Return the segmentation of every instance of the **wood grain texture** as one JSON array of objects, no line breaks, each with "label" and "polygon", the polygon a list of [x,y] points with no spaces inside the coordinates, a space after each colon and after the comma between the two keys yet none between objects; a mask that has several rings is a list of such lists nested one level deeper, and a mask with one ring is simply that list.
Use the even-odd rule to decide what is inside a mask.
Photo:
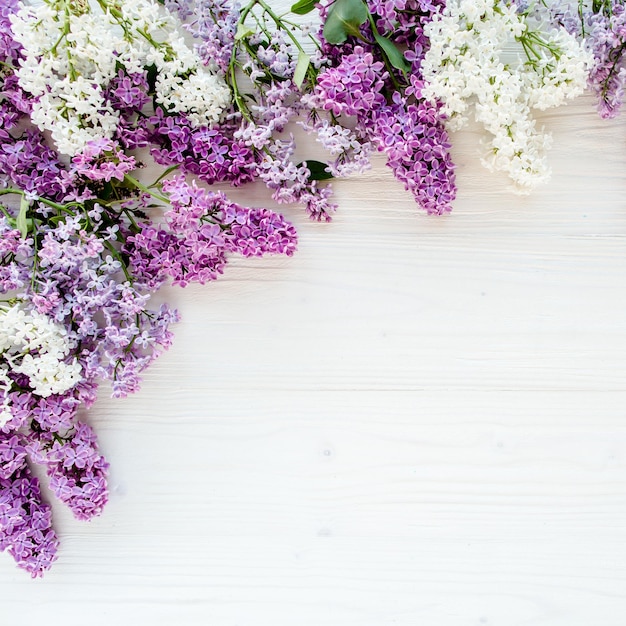
[{"label": "wood grain texture", "polygon": [[[470,128],[453,136],[460,194],[452,215],[439,218],[421,215],[378,158],[368,175],[334,185],[340,208],[332,224],[310,223],[297,208],[287,210],[300,232],[300,250],[293,259],[234,260],[223,279],[209,286],[165,290],[161,297],[177,305],[183,316],[173,348],[146,374],[142,392],[123,401],[109,400],[105,389],[89,418],[111,463],[111,500],[102,517],[86,525],[55,504],[55,523],[62,539],[61,558],[44,580],[30,581],[5,554],[0,560],[0,625],[43,620],[58,625],[367,626],[624,626],[626,616],[626,117],[608,123],[597,119],[590,97],[541,117],[554,134],[553,180],[525,199],[509,194],[505,180],[481,169],[476,154],[479,131]],[[238,189],[232,196],[249,204],[269,204],[263,188]]]}]

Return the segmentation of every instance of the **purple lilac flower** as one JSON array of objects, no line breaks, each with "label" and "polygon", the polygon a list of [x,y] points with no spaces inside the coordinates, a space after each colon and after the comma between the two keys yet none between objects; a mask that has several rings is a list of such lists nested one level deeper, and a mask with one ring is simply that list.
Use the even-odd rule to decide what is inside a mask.
[{"label": "purple lilac flower", "polygon": [[117,111],[135,113],[141,111],[145,105],[149,102],[150,98],[148,94],[149,88],[146,72],[127,74],[121,69],[109,85],[106,96],[112,107]]},{"label": "purple lilac flower", "polygon": [[163,165],[180,165],[183,172],[194,174],[201,180],[209,184],[228,182],[234,186],[238,186],[254,180],[256,164],[258,157],[251,147],[233,137],[237,125],[228,122],[214,128],[202,127],[194,128],[185,116],[166,116],[160,108],[150,120],[154,127],[152,138],[153,147],[151,153],[156,162]]},{"label": "purple lilac flower", "polygon": [[58,539],[52,528],[51,510],[49,505],[42,501],[38,479],[32,475],[26,463],[26,449],[20,436],[13,434],[9,435],[0,433],[0,551],[8,551],[15,560],[18,566],[27,571],[34,577],[42,576],[51,566],[57,557]]},{"label": "purple lilac flower", "polygon": [[[443,4],[442,0],[369,0],[368,6],[379,34],[387,38],[404,51],[404,56],[411,68],[408,76],[393,69],[389,63],[385,64],[381,49],[352,37],[340,46],[328,44],[320,31],[324,52],[331,65],[321,72],[312,100],[320,108],[331,111],[335,116],[350,116],[356,118],[356,133],[361,143],[373,145],[387,155],[387,163],[396,177],[413,195],[420,206],[429,213],[438,214],[449,212],[456,193],[454,167],[449,153],[450,145],[438,107],[428,104],[421,96],[422,80],[419,66],[429,45],[422,28]],[[370,24],[364,24],[363,29],[365,40],[374,41]],[[323,19],[330,4],[328,4],[321,9]]]},{"label": "purple lilac flower", "polygon": [[88,143],[84,150],[72,158],[72,171],[76,176],[83,177],[91,181],[104,181],[109,182],[112,178],[122,181],[125,175],[133,171],[137,166],[135,158],[125,154],[115,142],[109,139],[104,138]]},{"label": "purple lilac flower", "polygon": [[6,63],[11,63],[17,61],[20,57],[21,47],[13,38],[11,27],[10,16],[16,13],[20,6],[19,0],[3,0],[0,10],[0,60]]},{"label": "purple lilac flower", "polygon": [[247,256],[259,256],[270,253],[292,255],[296,247],[296,230],[279,215],[266,209],[250,209],[229,201],[223,193],[208,191],[195,185],[186,183],[183,175],[163,182],[163,189],[169,196],[171,207],[165,214],[168,228],[146,225],[139,233],[129,236],[126,252],[130,257],[132,271],[151,284],[158,284],[168,277],[176,284],[184,287],[191,282],[204,283],[215,279],[223,272],[229,253],[238,253]]},{"label": "purple lilac flower", "polygon": [[446,130],[440,122],[436,108],[424,101],[419,101],[415,104],[409,104],[398,96],[390,106],[381,107],[372,117],[374,125],[374,136],[379,150],[386,154],[388,167],[392,169],[396,178],[411,192],[420,206],[430,214],[442,214],[450,211],[452,202],[456,194],[454,173],[449,151],[450,147]]},{"label": "purple lilac flower", "polygon": [[573,5],[567,2],[552,2],[549,7],[552,21],[576,36],[583,38],[593,53],[595,61],[589,75],[588,86],[597,96],[597,108],[601,118],[612,118],[618,115],[622,106],[626,85],[626,59],[624,53],[626,49],[626,8],[622,0],[609,0],[590,7]]},{"label": "purple lilac flower", "polygon": [[359,116],[364,115],[380,107],[386,103],[382,92],[389,75],[384,69],[384,62],[375,60],[371,52],[367,51],[361,46],[356,46],[352,52],[342,57],[338,65],[327,69],[321,73],[318,79],[317,94],[324,109],[329,110],[335,115]]},{"label": "purple lilac flower", "polygon": [[[178,12],[185,25],[197,40],[196,49],[209,65],[215,65],[226,75],[234,94],[235,104],[227,116],[227,122],[218,128],[192,130],[180,116],[174,119],[156,115],[153,121],[156,129],[154,159],[161,164],[180,164],[182,170],[196,175],[207,183],[228,182],[234,185],[258,179],[262,180],[272,192],[272,198],[279,203],[301,203],[313,219],[328,220],[336,207],[330,200],[330,189],[314,180],[305,162],[298,163],[293,160],[294,152],[289,144],[280,136],[288,124],[297,120],[302,113],[312,113],[309,100],[302,96],[306,92],[292,81],[300,53],[283,30],[274,27],[274,17],[269,18],[264,8],[254,7],[246,15],[256,26],[245,36],[236,40],[237,25],[241,17],[240,5],[226,0],[168,0],[167,5]],[[252,82],[253,96],[248,96],[249,87],[240,87],[235,73],[231,72],[231,63],[242,70]],[[349,149],[336,157],[338,162],[348,160],[353,152]],[[317,132],[317,123],[308,123],[303,126],[311,132]],[[350,169],[337,167],[332,170],[337,174]],[[317,58],[312,61],[312,67],[319,62]]]},{"label": "purple lilac flower", "polygon": [[55,200],[63,200],[71,185],[66,176],[66,169],[60,160],[57,153],[46,145],[44,137],[38,130],[28,129],[21,138],[8,140],[0,145],[0,178],[4,178],[8,184],[31,193],[36,196],[42,196]]},{"label": "purple lilac flower", "polygon": [[72,430],[62,436],[39,427],[31,431],[27,450],[33,461],[46,467],[46,472],[50,479],[50,487],[58,499],[66,504],[77,519],[88,520],[100,514],[108,499],[106,476],[109,465],[99,453],[95,432],[87,425],[79,421]]},{"label": "purple lilac flower", "polygon": [[233,51],[237,25],[240,15],[240,3],[230,0],[167,0],[166,5],[169,9],[178,13],[186,28],[198,41],[196,50],[207,65],[214,65],[226,75]]},{"label": "purple lilac flower", "polygon": [[119,113],[114,139],[125,149],[135,149],[148,147],[151,133],[148,122],[148,118],[142,111],[150,101],[150,89],[146,72],[127,74],[120,69],[117,76],[110,83],[105,92],[105,98],[111,108]]},{"label": "purple lilac flower", "polygon": [[613,118],[619,113],[624,96],[626,81],[626,59],[623,54],[626,47],[626,9],[622,3],[614,1],[611,6],[611,12],[609,16],[599,13],[586,15],[587,19],[586,37],[592,48],[596,62],[590,73],[589,84],[598,97],[598,111],[603,118]]}]

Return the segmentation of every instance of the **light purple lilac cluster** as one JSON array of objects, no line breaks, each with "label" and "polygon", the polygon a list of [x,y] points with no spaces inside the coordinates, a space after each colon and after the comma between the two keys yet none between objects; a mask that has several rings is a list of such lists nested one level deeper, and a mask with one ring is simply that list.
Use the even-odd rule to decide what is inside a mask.
[{"label": "light purple lilac cluster", "polygon": [[[95,432],[85,422],[85,412],[95,403],[99,382],[109,379],[115,398],[138,391],[143,371],[172,343],[171,324],[178,321],[178,313],[166,304],[153,309],[150,298],[167,280],[179,285],[214,280],[222,273],[230,255],[294,254],[297,238],[293,226],[272,210],[241,206],[178,175],[147,188],[134,175],[141,165],[131,150],[146,147],[158,163],[175,166],[209,184],[226,181],[239,185],[257,178],[264,151],[236,137],[242,122],[231,119],[213,127],[194,126],[184,115],[168,113],[155,104],[152,68],[130,74],[120,71],[110,83],[102,86],[105,99],[120,116],[114,136],[93,140],[69,160],[59,155],[39,130],[29,123],[31,95],[21,89],[14,71],[21,61],[21,49],[11,36],[10,14],[18,8],[18,1],[9,0],[0,9],[0,201],[0,234],[0,361],[0,548],[13,556],[19,566],[38,577],[56,560],[58,541],[53,529],[50,509],[30,468],[33,463],[45,467],[51,492],[83,521],[100,514],[108,498],[106,479],[108,464],[98,449]],[[165,220],[153,219],[155,202],[163,207]]]},{"label": "light purple lilac cluster", "polygon": [[36,428],[32,429],[27,450],[33,462],[44,466],[50,481],[50,488],[58,499],[69,507],[77,519],[88,520],[101,513],[108,499],[106,480],[108,464],[98,450],[97,438],[93,430],[86,423],[76,422],[72,429],[63,433]]},{"label": "light purple lilac cluster", "polygon": [[619,114],[624,96],[626,84],[626,10],[623,0],[601,0],[590,3],[570,2],[562,1],[549,4],[554,22],[562,25],[571,33],[583,38],[593,53],[595,62],[589,76],[588,85],[597,97],[598,112],[602,118],[613,118]]},{"label": "light purple lilac cluster", "polygon": [[15,560],[17,565],[35,577],[42,575],[50,567],[57,557],[58,539],[52,527],[52,515],[50,506],[42,500],[39,480],[33,476],[27,462],[27,450],[21,437],[16,434],[8,434],[0,432],[0,550],[7,550]]},{"label": "light purple lilac cluster", "polygon": [[166,225],[157,226],[146,224],[136,233],[128,238],[125,251],[130,257],[130,267],[134,275],[149,284],[156,285],[170,277],[174,284],[185,286],[190,282],[204,283],[217,278],[223,272],[228,253],[237,253],[247,257],[268,254],[284,254],[290,256],[296,251],[296,230],[279,215],[267,209],[243,207],[228,200],[224,193],[208,191],[194,184],[188,184],[182,175],[164,182],[163,189],[170,198],[170,207],[165,213]]},{"label": "light purple lilac cluster", "polygon": [[[369,20],[362,25],[360,38],[349,36],[343,44],[329,44],[320,31],[325,61],[331,66],[322,68],[312,98],[318,107],[331,112],[335,117],[350,116],[356,118],[356,133],[361,143],[370,143],[387,156],[387,164],[420,206],[429,213],[440,214],[450,211],[456,192],[454,168],[450,155],[449,139],[437,106],[429,103],[421,97],[422,81],[420,64],[429,43],[422,28],[444,4],[442,0],[368,0],[367,8],[376,28],[376,35]],[[408,71],[403,71],[394,65],[376,40],[375,35],[384,39],[404,57]],[[323,20],[332,6],[330,1],[321,10]]]}]

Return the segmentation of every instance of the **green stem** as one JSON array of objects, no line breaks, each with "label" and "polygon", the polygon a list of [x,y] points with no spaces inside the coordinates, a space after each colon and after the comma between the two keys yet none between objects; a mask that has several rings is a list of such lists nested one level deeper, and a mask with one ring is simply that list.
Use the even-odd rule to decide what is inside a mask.
[{"label": "green stem", "polygon": [[128,174],[124,175],[124,182],[127,182],[131,184],[136,188],[148,194],[152,197],[161,201],[167,204],[170,202],[168,197],[152,190],[148,187],[133,177]]},{"label": "green stem", "polygon": [[249,6],[252,5],[251,8],[257,4],[262,7],[264,11],[268,14],[279,28],[284,31],[291,40],[297,49],[301,52],[305,52],[300,43],[293,33],[288,29],[284,28],[284,24],[280,17],[276,15],[268,4],[263,0],[252,0]]},{"label": "green stem", "polygon": [[130,274],[128,270],[127,266],[124,260],[119,252],[115,247],[110,240],[104,240],[104,244],[107,248],[112,254],[120,263],[125,276],[126,280],[132,284],[133,282],[133,278]]},{"label": "green stem", "polygon": [[31,289],[34,293],[36,290],[36,277],[38,270],[39,266],[38,249],[38,244],[36,228],[36,221],[32,219],[33,223],[33,230],[35,231],[33,234],[33,266],[31,280]]}]

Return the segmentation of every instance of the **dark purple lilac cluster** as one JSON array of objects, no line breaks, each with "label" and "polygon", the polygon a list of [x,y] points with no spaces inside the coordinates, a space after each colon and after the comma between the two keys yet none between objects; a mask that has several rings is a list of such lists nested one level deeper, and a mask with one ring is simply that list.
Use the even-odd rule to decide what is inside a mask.
[{"label": "dark purple lilac cluster", "polygon": [[194,175],[208,184],[227,182],[236,187],[255,180],[259,156],[253,148],[234,138],[235,125],[231,122],[213,128],[205,127],[194,127],[186,117],[181,115],[173,116],[164,114],[162,109],[158,109],[150,120],[153,127],[152,142],[154,146],[150,152],[157,163],[168,166],[177,165],[184,171]]},{"label": "dark purple lilac cluster", "polygon": [[113,138],[125,149],[129,150],[147,147],[150,143],[151,137],[151,129],[149,125],[149,116],[143,114],[144,109],[151,99],[147,71],[130,74],[120,70],[115,78],[109,84],[105,92],[107,102],[119,115],[117,128]]},{"label": "dark purple lilac cluster", "polygon": [[[456,192],[454,168],[449,151],[450,145],[439,109],[421,97],[420,63],[429,45],[422,28],[444,3],[440,0],[369,0],[367,10],[372,19],[361,25],[361,37],[348,36],[342,44],[332,44],[326,41],[321,30],[324,57],[331,65],[321,71],[313,98],[319,108],[332,111],[335,116],[346,115],[356,117],[356,131],[361,142],[370,142],[387,155],[387,164],[397,177],[414,196],[418,204],[429,213],[440,214],[450,211]],[[322,10],[323,20],[332,6],[331,1]],[[380,45],[380,39],[385,39],[387,48]]]}]

